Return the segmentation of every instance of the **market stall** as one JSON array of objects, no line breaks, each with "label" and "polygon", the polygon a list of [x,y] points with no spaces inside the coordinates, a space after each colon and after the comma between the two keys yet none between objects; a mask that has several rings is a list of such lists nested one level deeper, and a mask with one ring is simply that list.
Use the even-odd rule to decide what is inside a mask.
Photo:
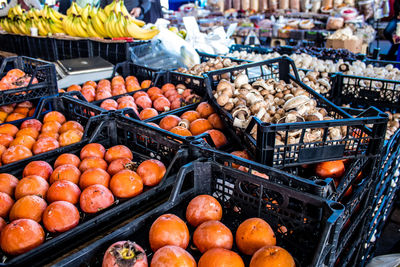
[{"label": "market stall", "polygon": [[135,19],[125,7],[124,1],[115,1],[104,7],[80,6],[74,1],[65,15],[46,5],[41,9],[22,10],[20,5],[11,8],[7,17],[0,18],[0,200],[0,266],[260,266],[366,266],[375,255],[376,245],[394,208],[399,190],[400,94],[400,62],[383,61],[369,47],[380,35],[367,21],[386,12],[384,1],[263,1],[211,1],[202,8],[195,4],[188,4],[153,24]]}]

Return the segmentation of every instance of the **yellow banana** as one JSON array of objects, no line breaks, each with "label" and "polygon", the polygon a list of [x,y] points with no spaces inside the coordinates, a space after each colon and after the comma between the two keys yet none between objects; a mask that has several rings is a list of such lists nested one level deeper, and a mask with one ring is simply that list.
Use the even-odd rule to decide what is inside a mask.
[{"label": "yellow banana", "polygon": [[75,6],[75,8],[79,16],[82,12],[82,9],[76,2],[75,0],[73,3]]},{"label": "yellow banana", "polygon": [[119,32],[118,25],[118,20],[116,15],[115,12],[112,12],[111,16],[112,18],[111,24],[111,28],[113,35],[113,37],[121,37],[121,33]]},{"label": "yellow banana", "polygon": [[72,1],[70,8],[68,8],[66,13],[68,14],[66,15],[75,15],[75,16],[79,15],[79,13],[76,7],[77,7],[75,0],[73,3]]},{"label": "yellow banana", "polygon": [[119,16],[119,22],[118,24],[119,32],[122,34],[121,37],[128,37],[129,35],[126,30],[127,21],[126,20],[122,15],[122,13],[120,13]]},{"label": "yellow banana", "polygon": [[49,14],[48,13],[48,7],[46,3],[43,8],[40,12],[42,17],[47,19]]},{"label": "yellow banana", "polygon": [[108,5],[104,8],[104,12],[107,17],[109,17],[111,14],[112,10],[113,10],[116,3],[116,2],[117,1],[113,0],[113,2]]},{"label": "yellow banana", "polygon": [[41,15],[39,10],[37,9],[33,9],[34,19],[38,20]]},{"label": "yellow banana", "polygon": [[86,30],[88,26],[86,22],[84,21],[82,17],[81,18],[80,16],[78,21],[82,27],[82,28]]},{"label": "yellow banana", "polygon": [[117,2],[116,3],[114,6],[113,10],[117,16],[119,14],[122,12],[121,9],[120,3],[123,1],[121,0]]},{"label": "yellow banana", "polygon": [[59,12],[51,8],[52,9],[49,9],[51,15],[56,18],[60,20],[61,20],[67,17],[63,14],[62,14]]},{"label": "yellow banana", "polygon": [[24,11],[22,9],[20,4],[19,4],[15,6],[14,9],[14,14],[17,16],[22,16],[22,15]]},{"label": "yellow banana", "polygon": [[51,32],[50,23],[49,25],[49,20],[47,19],[42,19],[42,24],[45,28],[47,32]]},{"label": "yellow banana", "polygon": [[29,35],[31,35],[32,22],[30,21],[26,21],[25,23],[25,27],[28,34]]},{"label": "yellow banana", "polygon": [[70,30],[70,25],[72,21],[71,18],[72,20],[72,15],[68,15],[67,18],[65,18],[62,22],[62,28],[64,29],[65,33],[71,36],[75,36],[73,31]]},{"label": "yellow banana", "polygon": [[108,18],[105,13],[103,9],[99,8],[97,11],[97,14],[102,22],[104,23],[107,19]]},{"label": "yellow banana", "polygon": [[49,22],[49,23],[51,31],[53,34],[60,33],[65,33],[65,32],[62,28],[57,26],[57,24],[52,21]]},{"label": "yellow banana", "polygon": [[102,21],[101,21],[99,16],[93,16],[95,17],[91,17],[92,24],[96,32],[100,34],[101,36],[106,37],[108,36],[107,32],[104,25]]},{"label": "yellow banana", "polygon": [[146,24],[144,21],[133,18],[135,17],[129,16],[128,19],[132,22],[136,24],[137,26],[142,27]]},{"label": "yellow banana", "polygon": [[41,19],[40,21],[39,19],[37,23],[38,28],[38,32],[40,36],[47,36],[48,34],[48,32],[42,23]]},{"label": "yellow banana", "polygon": [[112,27],[113,23],[112,18],[113,20],[112,16],[109,16],[107,20],[104,25],[105,25],[105,29],[106,29],[107,36],[111,38],[116,37],[114,34]]},{"label": "yellow banana", "polygon": [[130,37],[141,40],[147,40],[151,39],[156,36],[159,32],[159,30],[157,29],[147,30],[139,27],[139,26],[132,22],[128,20],[127,19],[127,23],[126,30]]},{"label": "yellow banana", "polygon": [[11,31],[9,26],[8,19],[9,18],[5,18],[2,20],[3,24],[2,22],[2,27],[5,31],[9,32]]},{"label": "yellow banana", "polygon": [[48,13],[49,17],[54,23],[61,22],[61,19],[60,18],[56,16],[55,11],[53,9],[49,9]]},{"label": "yellow banana", "polygon": [[87,27],[87,31],[89,36],[92,37],[96,37],[100,38],[103,37],[100,33],[96,32],[92,23],[92,19],[90,17],[88,20]]},{"label": "yellow banana", "polygon": [[74,29],[76,33],[79,37],[89,37],[89,36],[86,30],[82,27],[81,22],[81,17],[77,17],[76,19],[75,17],[74,23],[75,24],[73,24],[75,28]]},{"label": "yellow banana", "polygon": [[91,9],[91,5],[89,3],[87,5],[86,3],[85,9],[84,7],[81,14],[82,20],[86,23],[87,23],[90,9]]},{"label": "yellow banana", "polygon": [[14,8],[10,8],[7,15],[8,18],[13,19],[15,15],[14,12]]},{"label": "yellow banana", "polygon": [[18,34],[20,34],[18,29],[15,25],[13,21],[11,24],[10,22],[10,25],[11,33]]},{"label": "yellow banana", "polygon": [[27,35],[26,30],[24,26],[24,24],[21,24],[21,20],[19,20],[16,24],[16,26],[21,34]]}]

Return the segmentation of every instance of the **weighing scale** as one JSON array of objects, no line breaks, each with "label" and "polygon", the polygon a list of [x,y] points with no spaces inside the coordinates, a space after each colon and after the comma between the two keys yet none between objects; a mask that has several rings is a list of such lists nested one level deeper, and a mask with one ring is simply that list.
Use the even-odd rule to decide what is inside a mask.
[{"label": "weighing scale", "polygon": [[86,81],[90,80],[97,81],[103,79],[107,79],[111,78],[114,70],[114,65],[100,57],[94,57],[92,58],[81,58],[62,60],[58,60],[55,65],[57,74],[58,86],[60,88],[67,88],[71,85],[76,84],[81,84]]}]

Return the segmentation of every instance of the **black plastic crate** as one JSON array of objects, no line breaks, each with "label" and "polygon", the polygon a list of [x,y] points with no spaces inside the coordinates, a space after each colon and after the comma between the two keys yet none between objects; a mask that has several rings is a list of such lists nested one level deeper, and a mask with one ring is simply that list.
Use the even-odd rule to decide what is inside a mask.
[{"label": "black plastic crate", "polygon": [[15,35],[6,33],[7,34],[0,34],[0,45],[1,43],[0,50],[2,51],[14,53],[16,53],[16,48],[14,38]]},{"label": "black plastic crate", "polygon": [[236,44],[229,46],[229,53],[234,53],[232,52],[238,51],[240,52],[245,51],[248,53],[249,53],[268,54],[273,52],[273,50],[265,47],[259,46],[253,46],[237,44]]},{"label": "black plastic crate", "polygon": [[[143,192],[139,195],[130,199],[116,199],[115,203],[110,207],[98,213],[90,215],[80,211],[81,219],[79,225],[72,229],[66,232],[57,234],[50,234],[46,232],[46,241],[38,247],[28,252],[18,256],[13,257],[0,264],[0,266],[41,266],[83,243],[89,239],[102,234],[107,230],[130,217],[138,215],[149,209],[163,202],[171,193],[172,187],[175,182],[177,174],[181,167],[188,162],[188,150],[182,147],[180,143],[172,141],[166,137],[156,133],[139,122],[126,121],[121,118],[112,115],[102,115],[102,124],[96,129],[97,133],[84,143],[79,144],[75,144],[71,147],[65,147],[50,155],[45,155],[40,159],[48,162],[52,164],[61,153],[71,153],[79,155],[80,151],[84,145],[95,142],[100,143],[107,148],[116,145],[122,144],[130,148],[134,156],[133,161],[139,164],[146,159],[156,158],[162,161],[167,167],[167,171],[163,179],[159,185],[150,188],[145,186]],[[20,177],[24,166],[23,164],[20,169],[14,169],[12,173]]]},{"label": "black plastic crate", "polygon": [[[4,121],[3,123],[0,123],[0,125],[5,124],[11,124],[18,125],[24,121],[28,119],[32,119],[36,117],[39,111],[38,108],[39,105],[42,100],[43,99],[47,98],[45,97],[46,98],[32,99],[34,100],[29,100],[33,105],[33,107],[35,110],[32,116],[29,116],[29,113],[28,116],[25,118],[8,122]],[[23,102],[25,102],[24,100]],[[17,104],[19,104],[18,102]]]},{"label": "black plastic crate", "polygon": [[117,42],[118,41],[100,40],[90,40],[91,44],[92,53],[92,57],[99,56],[112,63],[115,64],[129,60],[130,60],[130,47],[140,45],[149,41],[140,41],[136,40],[132,42],[121,41]]},{"label": "black plastic crate", "polygon": [[[12,68],[17,68],[32,76],[28,86],[24,87],[1,91],[0,92],[0,105],[5,105],[43,97],[52,96],[57,94],[57,81],[55,67],[54,65],[48,62],[22,56],[23,57],[13,57],[4,59],[0,68],[0,78],[3,78],[7,73],[6,68],[12,65]],[[32,84],[33,79],[38,79],[38,84]]]},{"label": "black plastic crate", "polygon": [[72,39],[71,37],[67,38],[56,37],[58,38],[53,38],[55,45],[57,55],[57,59],[60,60],[78,58],[82,58],[93,57],[93,54],[91,48],[91,44],[89,39],[81,39],[83,38]]},{"label": "black plastic crate", "polygon": [[[46,114],[51,111],[59,111],[65,116],[67,120],[74,120],[79,122],[85,129],[84,134],[81,141],[76,144],[85,143],[96,132],[96,128],[101,121],[98,115],[100,115],[103,111],[95,106],[91,106],[82,101],[64,96],[60,97],[50,97],[42,99],[39,104],[34,118],[41,121]],[[30,161],[39,160],[44,157],[45,154],[50,153],[50,154],[59,152],[63,149],[68,149],[69,145],[65,147],[40,154],[34,155],[31,157],[5,165],[0,166],[0,172],[10,172],[23,166],[27,165]],[[24,120],[13,123],[9,123],[19,127]]]},{"label": "black plastic crate", "polygon": [[[237,133],[243,137],[247,146],[256,156],[256,160],[263,164],[276,167],[287,167],[324,161],[365,157],[379,157],[383,144],[383,137],[386,130],[387,115],[377,109],[372,107],[355,118],[341,108],[337,106],[301,82],[293,61],[287,56],[255,63],[251,63],[228,69],[211,72],[206,74],[207,92],[211,103],[228,125],[233,125],[233,118],[231,114],[218,105],[213,95],[213,91],[219,83],[217,77],[229,75],[230,79],[233,80],[234,74],[241,71],[247,74],[250,84],[259,78],[281,80],[287,83],[294,82],[310,94],[317,102],[317,106],[327,109],[328,115],[334,119],[332,120],[292,123],[268,124],[253,116],[246,130],[237,128]],[[304,142],[305,131],[312,129],[322,129],[322,141],[312,142]],[[342,134],[342,138],[337,140],[328,140],[330,127],[345,127]],[[292,145],[288,141],[288,133],[299,132],[300,140]],[[278,134],[283,136],[281,144],[277,144],[275,139]],[[254,130],[256,131],[257,139],[252,136]],[[372,125],[369,129],[366,125]]]},{"label": "black plastic crate", "polygon": [[58,57],[56,45],[54,38],[44,37],[25,36],[27,47],[28,52],[27,56],[37,58],[54,62],[58,60]]},{"label": "black plastic crate", "polygon": [[[343,208],[341,204],[320,199],[271,182],[266,179],[244,173],[230,167],[218,164],[210,161],[192,163],[182,170],[169,201],[96,242],[60,262],[55,266],[77,266],[81,265],[92,266],[100,265],[105,251],[112,243],[122,240],[132,240],[144,247],[149,258],[153,256],[148,243],[148,231],[153,221],[160,215],[166,213],[173,213],[184,219],[187,204],[191,199],[200,194],[208,194],[216,197],[224,208],[222,222],[228,226],[233,232],[242,221],[250,217],[259,217],[265,219],[273,228],[277,238],[277,244],[288,250],[297,262],[297,266],[332,266],[334,260],[331,253],[336,246],[337,236],[336,230]],[[267,174],[271,177],[285,174],[271,168]],[[196,260],[200,257],[199,252],[189,250]],[[287,227],[287,233],[277,230],[283,226]],[[249,257],[243,257],[244,261],[248,264]]]}]

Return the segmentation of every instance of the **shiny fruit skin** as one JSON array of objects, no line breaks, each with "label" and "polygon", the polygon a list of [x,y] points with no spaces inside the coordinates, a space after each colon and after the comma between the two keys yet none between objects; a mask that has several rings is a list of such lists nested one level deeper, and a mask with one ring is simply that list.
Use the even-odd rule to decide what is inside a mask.
[{"label": "shiny fruit skin", "polygon": [[[242,158],[249,160],[250,160],[250,157],[246,151],[235,151],[231,153],[232,155]],[[235,168],[239,168],[239,165],[237,164],[232,163],[232,167]]]},{"label": "shiny fruit skin", "polygon": [[177,126],[181,120],[182,119],[174,115],[168,115],[166,116],[160,120],[159,124],[160,128],[164,129],[165,130],[169,131],[173,128]]},{"label": "shiny fruit skin", "polygon": [[104,159],[96,157],[88,157],[84,159],[80,162],[79,169],[82,173],[89,169],[94,168],[99,168],[105,170],[107,170],[108,165],[106,161]]},{"label": "shiny fruit skin", "polygon": [[131,267],[129,266],[136,267],[148,267],[148,263],[146,254],[142,247],[134,242],[128,241],[118,241],[110,246],[105,253],[103,258],[102,267],[109,267],[124,266]]},{"label": "shiny fruit skin", "polygon": [[164,246],[169,245],[178,246],[184,249],[186,249],[189,243],[190,236],[189,235],[189,231],[185,222],[175,215],[171,214],[164,214],[157,218],[153,223],[150,229],[149,236],[150,245],[152,250],[155,251]]},{"label": "shiny fruit skin", "polygon": [[5,220],[1,217],[0,218],[0,234],[1,232],[7,224]]},{"label": "shiny fruit skin", "polygon": [[63,201],[57,201],[50,204],[46,209],[43,214],[43,224],[47,230],[53,233],[60,232],[64,232],[69,230],[73,228],[79,224],[80,217],[78,209],[74,205],[69,202]]},{"label": "shiny fruit skin", "polygon": [[16,201],[10,211],[9,217],[11,222],[18,219],[31,219],[39,223],[42,219],[42,215],[46,208],[47,204],[45,200],[40,197],[33,195],[29,195],[23,197]]},{"label": "shiny fruit skin", "polygon": [[207,195],[199,195],[191,200],[188,205],[186,211],[186,218],[189,224],[196,227],[204,222],[209,221],[215,220],[219,221],[222,217],[222,208],[219,202],[214,197]]},{"label": "shiny fruit skin", "polygon": [[50,184],[54,183],[55,181],[62,180],[67,180],[73,182],[73,183],[78,184],[81,173],[78,168],[71,164],[65,164],[67,165],[62,165],[58,167],[55,169],[50,177]]},{"label": "shiny fruit skin", "polygon": [[238,247],[241,252],[247,255],[252,255],[259,249],[267,245],[273,246],[276,245],[276,238],[274,233],[272,229],[268,223],[263,220],[259,218],[249,218],[240,224],[236,232],[236,243]]},{"label": "shiny fruit skin", "polygon": [[59,129],[61,128],[61,124],[55,121],[49,121],[42,126],[41,133],[51,132],[55,133],[59,133]]},{"label": "shiny fruit skin", "polygon": [[24,159],[28,158],[32,156],[32,152],[27,148],[24,146],[20,145],[16,145],[7,149],[2,155],[2,160],[3,164],[8,164]]},{"label": "shiny fruit skin", "polygon": [[208,120],[203,118],[200,118],[190,123],[189,129],[191,133],[195,136],[203,133],[207,131],[212,129],[212,126]]},{"label": "shiny fruit skin", "polygon": [[11,135],[7,134],[0,134],[0,144],[6,147],[9,147],[11,143],[12,143],[14,139]]},{"label": "shiny fruit skin", "polygon": [[110,188],[113,193],[116,197],[123,198],[131,198],[139,194],[143,191],[143,183],[141,178],[136,172],[129,170],[123,170],[115,174],[111,179],[110,184]]},{"label": "shiny fruit skin", "polygon": [[227,144],[228,142],[226,137],[221,131],[214,129],[206,131],[207,134],[208,132],[211,137],[216,148],[219,148]]},{"label": "shiny fruit skin", "polygon": [[14,200],[7,194],[2,192],[0,192],[0,217],[5,218],[7,217],[11,209],[14,204]]},{"label": "shiny fruit skin", "polygon": [[315,170],[316,174],[322,179],[329,178],[335,178],[337,179],[342,177],[345,172],[345,168],[344,164],[342,160],[339,160],[335,161],[330,161],[318,163]]},{"label": "shiny fruit skin", "polygon": [[36,142],[33,146],[33,152],[35,155],[39,154],[56,149],[60,147],[60,146],[59,142],[55,139],[50,137],[43,137],[45,138],[41,138],[38,140]]},{"label": "shiny fruit skin", "polygon": [[197,106],[196,110],[200,115],[201,118],[209,118],[207,117],[214,113],[216,113],[215,112],[211,105],[206,102],[202,102]]},{"label": "shiny fruit skin", "polygon": [[16,177],[10,174],[4,173],[0,173],[0,192],[3,192],[7,194],[12,197],[14,196],[14,192],[17,185],[19,181]]},{"label": "shiny fruit skin", "polygon": [[37,175],[43,178],[44,178],[47,182],[53,171],[53,169],[50,164],[44,161],[32,161],[34,162],[30,162],[24,169],[23,173],[23,177],[24,177],[32,175]]},{"label": "shiny fruit skin", "polygon": [[213,128],[220,130],[224,129],[224,125],[221,119],[217,113],[214,113],[212,114],[207,118],[208,120],[211,124]]},{"label": "shiny fruit skin", "polygon": [[68,131],[69,130],[77,130],[81,132],[84,132],[84,128],[83,127],[79,122],[75,121],[68,121],[64,123],[59,130],[60,135],[61,134]]},{"label": "shiny fruit skin", "polygon": [[88,157],[95,157],[104,158],[104,156],[106,152],[106,150],[103,145],[102,145],[98,143],[90,143],[92,144],[88,144],[83,147],[80,153],[80,159],[82,160]]},{"label": "shiny fruit skin", "polygon": [[196,262],[190,253],[182,248],[177,246],[167,245],[157,250],[154,254],[151,263],[151,267],[196,267]]},{"label": "shiny fruit skin", "polygon": [[105,154],[105,160],[109,163],[113,161],[114,160],[121,158],[128,158],[131,160],[133,159],[133,155],[130,149],[127,147],[123,145],[117,145],[110,148],[109,148]]},{"label": "shiny fruit skin", "polygon": [[66,153],[61,155],[60,155],[56,160],[54,164],[54,168],[56,168],[62,165],[71,164],[77,167],[79,167],[81,161],[78,156],[77,156],[73,154]]},{"label": "shiny fruit skin", "polygon": [[250,267],[295,267],[295,262],[291,255],[284,249],[280,247],[276,246],[265,246],[255,252],[250,262]]},{"label": "shiny fruit skin", "polygon": [[125,169],[127,164],[132,163],[132,161],[128,158],[121,158],[115,160],[110,163],[107,169],[107,172],[112,176],[119,172]]},{"label": "shiny fruit skin", "polygon": [[19,255],[24,253],[32,249],[37,247],[43,243],[45,238],[45,234],[42,227],[36,222],[32,220],[28,219],[19,219],[8,224],[3,230],[1,236],[1,247],[4,252],[11,255]]},{"label": "shiny fruit skin", "polygon": [[244,263],[241,257],[236,253],[232,251],[226,249],[220,248],[214,248],[207,251],[207,252],[202,255],[198,263],[198,267],[208,267],[212,266],[225,267],[245,267]]},{"label": "shiny fruit skin", "polygon": [[192,136],[191,132],[186,128],[182,126],[176,126],[170,130],[170,132],[181,136]]},{"label": "shiny fruit skin", "polygon": [[31,136],[34,140],[38,139],[39,134],[39,130],[38,132],[35,128],[26,128],[19,130],[15,137],[17,137],[25,135]]},{"label": "shiny fruit skin", "polygon": [[0,125],[0,134],[7,134],[12,136],[13,138],[16,135],[19,130],[15,125],[11,124],[2,124],[4,125]]},{"label": "shiny fruit skin", "polygon": [[57,111],[51,111],[45,115],[43,119],[43,123],[45,123],[51,121],[56,121],[62,125],[62,124],[66,122],[66,120],[65,116],[61,113]]},{"label": "shiny fruit skin", "polygon": [[36,195],[43,198],[46,198],[46,196],[49,186],[46,180],[39,176],[35,175],[31,175],[31,176],[24,177],[24,178],[20,180],[16,187],[15,192],[15,199],[17,200],[27,195]]},{"label": "shiny fruit skin", "polygon": [[30,150],[34,147],[33,146],[35,143],[36,142],[34,138],[28,135],[23,135],[15,138],[9,145],[10,147],[18,145],[22,145],[26,147]]},{"label": "shiny fruit skin", "polygon": [[83,136],[83,132],[82,132],[78,130],[69,130],[65,132],[60,134],[59,139],[59,145],[62,147],[70,145],[76,143],[80,142]]},{"label": "shiny fruit skin", "polygon": [[102,185],[108,188],[109,186],[110,180],[110,176],[105,170],[98,168],[92,168],[87,170],[81,174],[79,183],[79,187],[83,190],[89,186],[93,185],[98,184]]},{"label": "shiny fruit skin", "polygon": [[57,201],[66,201],[71,203],[75,205],[76,204],[78,203],[81,192],[80,188],[74,183],[70,181],[66,180],[60,180],[55,182],[49,187],[49,189],[47,192],[47,201],[50,203]]},{"label": "shiny fruit skin", "polygon": [[80,196],[80,206],[83,211],[87,213],[96,213],[111,206],[114,202],[114,197],[110,190],[105,187],[101,185],[92,185],[83,190]]},{"label": "shiny fruit skin", "polygon": [[142,179],[144,185],[149,186],[154,186],[159,184],[163,178],[166,172],[166,168],[164,164],[161,161],[153,159],[149,159],[141,163],[137,169],[137,173]]},{"label": "shiny fruit skin", "polygon": [[208,221],[199,225],[196,229],[193,235],[193,241],[195,245],[201,253],[205,253],[208,250],[215,248],[224,248],[230,250],[233,244],[233,236],[230,230],[225,225],[218,221]]},{"label": "shiny fruit skin", "polygon": [[158,114],[157,110],[156,110],[153,108],[146,108],[144,109],[140,112],[139,117],[142,120],[144,120],[157,116]]}]

